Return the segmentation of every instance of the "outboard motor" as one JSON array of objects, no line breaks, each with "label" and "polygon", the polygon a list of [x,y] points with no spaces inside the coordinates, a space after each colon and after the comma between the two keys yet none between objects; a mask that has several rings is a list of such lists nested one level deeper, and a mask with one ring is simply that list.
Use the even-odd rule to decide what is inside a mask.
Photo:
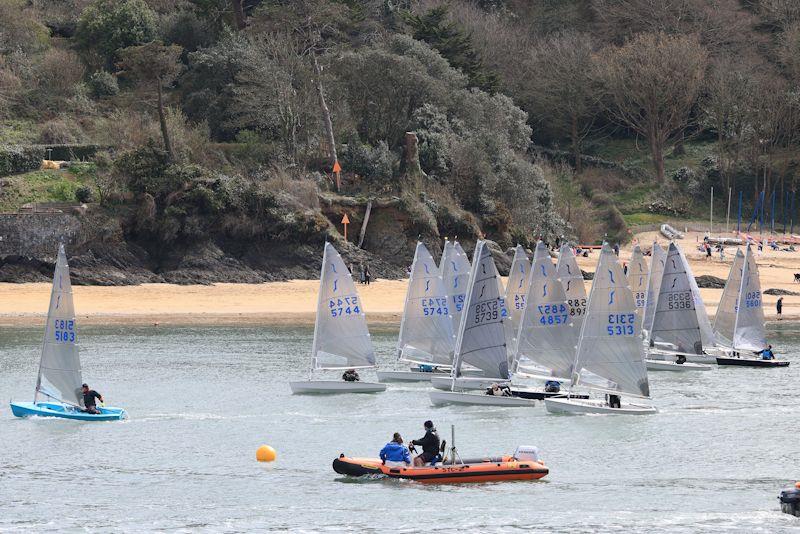
[{"label": "outboard motor", "polygon": [[800,517],[800,482],[796,483],[794,488],[781,491],[779,498],[781,505],[781,512],[799,517]]}]

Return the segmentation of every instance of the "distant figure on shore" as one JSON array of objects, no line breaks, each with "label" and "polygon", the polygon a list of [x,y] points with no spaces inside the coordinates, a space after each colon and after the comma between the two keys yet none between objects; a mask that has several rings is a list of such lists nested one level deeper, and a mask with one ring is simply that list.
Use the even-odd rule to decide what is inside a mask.
[{"label": "distant figure on shore", "polygon": [[623,274],[626,275],[627,275],[628,271],[628,267],[627,262],[623,262]]},{"label": "distant figure on shore", "polygon": [[359,267],[359,283],[364,284],[366,279],[365,278],[365,269],[364,264],[360,264]]},{"label": "distant figure on shore", "polygon": [[781,320],[782,318],[783,297],[779,297],[776,303],[777,319],[777,320]]},{"label": "distant figure on shore", "polygon": [[364,270],[364,276],[365,282],[368,286],[369,285],[371,280],[371,274],[369,270],[369,266],[367,263]]},{"label": "distant figure on shore", "polygon": [[619,256],[620,247],[618,243],[615,243],[614,248],[614,252],[616,256]]},{"label": "distant figure on shore", "polygon": [[706,242],[705,246],[706,254],[706,258],[709,259],[712,257],[712,250],[710,244]]}]

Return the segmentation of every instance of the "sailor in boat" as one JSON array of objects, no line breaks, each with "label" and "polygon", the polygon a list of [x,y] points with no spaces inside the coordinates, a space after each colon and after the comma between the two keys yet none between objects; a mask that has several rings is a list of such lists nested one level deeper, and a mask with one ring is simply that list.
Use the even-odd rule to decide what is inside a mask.
[{"label": "sailor in boat", "polygon": [[486,390],[486,394],[492,396],[504,396],[508,397],[512,396],[511,391],[509,386],[505,385],[501,386],[497,383],[494,383]]},{"label": "sailor in boat", "polygon": [[545,383],[545,392],[552,393],[556,393],[560,392],[561,385],[559,381],[553,380],[547,380]]},{"label": "sailor in boat", "polygon": [[610,408],[620,408],[621,406],[621,402],[620,397],[619,395],[609,394],[607,397],[608,404]]},{"label": "sailor in boat", "polygon": [[762,359],[765,360],[774,360],[775,356],[772,350],[772,345],[768,345],[768,347],[756,353],[757,355],[761,355]]},{"label": "sailor in boat", "polygon": [[416,440],[412,440],[410,449],[415,450],[413,446],[418,445],[422,447],[422,453],[414,458],[413,463],[415,467],[421,467],[435,459],[439,455],[440,441],[436,430],[431,420],[424,422],[425,434],[422,438]]},{"label": "sailor in boat", "polygon": [[391,441],[384,446],[379,455],[381,460],[384,465],[388,464],[394,466],[404,464],[407,466],[411,464],[411,458],[409,450],[403,443],[403,439],[399,433],[395,432]]},{"label": "sailor in boat", "polygon": [[97,408],[95,399],[99,400],[102,404],[104,401],[102,396],[94,390],[90,389],[86,383],[83,383],[81,389],[83,397],[84,409],[81,411],[92,414],[99,414],[101,413]]},{"label": "sailor in boat", "polygon": [[355,369],[348,369],[343,373],[342,378],[345,382],[355,382],[360,381],[360,377]]},{"label": "sailor in boat", "polygon": [[678,354],[677,358],[676,359],[676,364],[682,364],[686,363],[687,359],[686,358],[683,354]]}]

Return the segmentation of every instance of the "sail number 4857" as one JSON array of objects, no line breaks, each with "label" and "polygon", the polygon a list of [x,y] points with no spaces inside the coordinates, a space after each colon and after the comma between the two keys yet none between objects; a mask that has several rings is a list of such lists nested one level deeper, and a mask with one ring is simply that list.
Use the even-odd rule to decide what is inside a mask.
[{"label": "sail number 4857", "polygon": [[607,332],[609,336],[629,336],[634,335],[635,314],[632,313],[628,314],[608,314],[608,321]]}]

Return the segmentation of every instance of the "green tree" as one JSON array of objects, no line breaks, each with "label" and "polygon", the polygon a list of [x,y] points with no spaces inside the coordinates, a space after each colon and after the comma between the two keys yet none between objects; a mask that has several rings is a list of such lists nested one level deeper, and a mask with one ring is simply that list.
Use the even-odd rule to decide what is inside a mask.
[{"label": "green tree", "polygon": [[113,65],[117,50],[146,43],[156,38],[158,31],[158,22],[155,12],[142,0],[97,0],[84,9],[79,19],[76,34],[77,40],[84,49],[97,51],[107,61],[108,65]]},{"label": "green tree", "polygon": [[122,60],[119,66],[124,70],[123,74],[129,75],[142,83],[149,84],[155,88],[160,126],[165,150],[171,162],[175,157],[168,130],[164,108],[163,93],[163,88],[174,81],[181,69],[179,59],[183,49],[176,45],[164,45],[160,42],[154,41],[143,45],[130,47],[120,50],[119,54]]}]

